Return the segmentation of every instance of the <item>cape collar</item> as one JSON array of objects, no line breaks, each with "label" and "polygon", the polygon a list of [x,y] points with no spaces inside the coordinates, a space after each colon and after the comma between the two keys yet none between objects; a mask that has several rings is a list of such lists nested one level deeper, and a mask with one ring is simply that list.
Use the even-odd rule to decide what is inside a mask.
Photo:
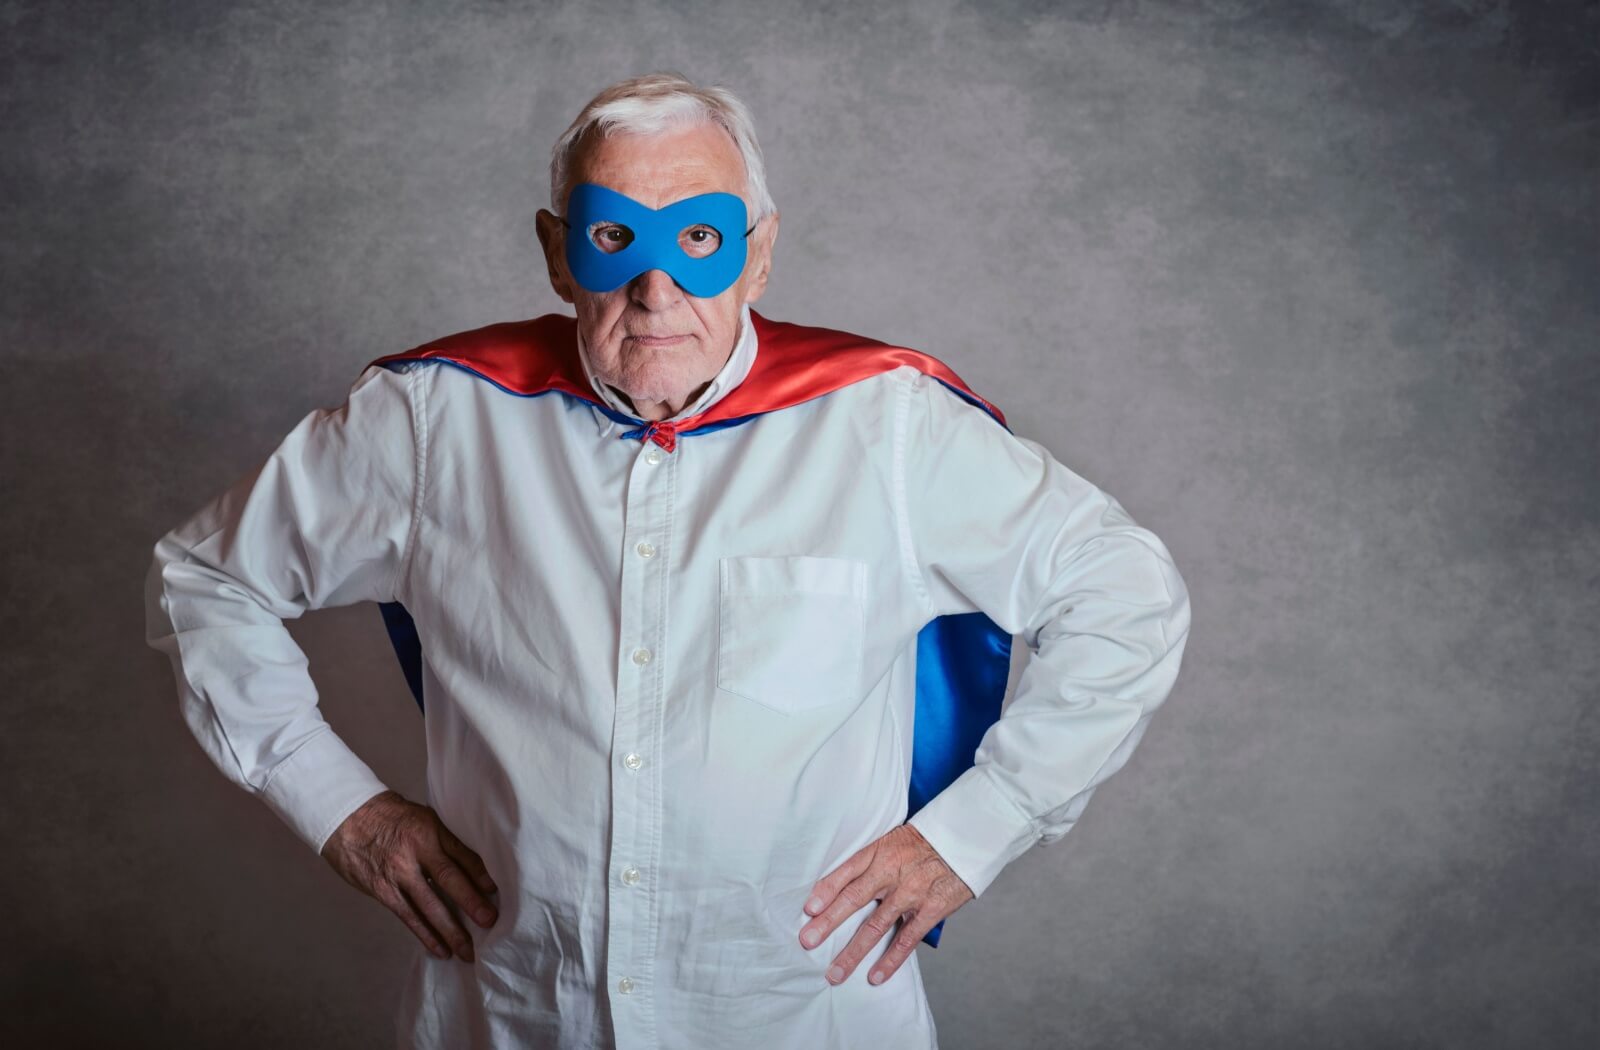
[{"label": "cape collar", "polygon": [[[948,365],[928,354],[841,331],[769,320],[747,306],[751,344],[748,360],[737,364],[733,355],[723,369],[730,381],[698,407],[690,407],[670,420],[646,422],[607,403],[591,382],[580,353],[575,318],[554,313],[523,321],[497,323],[450,335],[403,352],[381,356],[367,363],[391,367],[403,361],[431,361],[460,367],[512,395],[536,396],[555,391],[589,402],[615,422],[629,425],[620,436],[653,441],[671,453],[679,435],[708,432],[748,421],[760,415],[796,405],[906,364],[928,374],[1005,426],[1002,411],[973,392]],[[738,381],[731,380],[739,367],[747,371]]]}]

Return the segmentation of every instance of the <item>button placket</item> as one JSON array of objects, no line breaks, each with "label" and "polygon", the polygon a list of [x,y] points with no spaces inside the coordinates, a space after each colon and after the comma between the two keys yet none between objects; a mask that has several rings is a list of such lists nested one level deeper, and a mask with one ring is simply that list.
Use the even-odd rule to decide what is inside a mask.
[{"label": "button placket", "polygon": [[608,967],[616,995],[629,997],[614,1013],[619,1046],[656,1046],[653,997],[650,993],[657,933],[655,884],[648,877],[660,846],[659,771],[647,761],[659,749],[665,681],[662,661],[664,638],[675,471],[664,448],[648,440],[636,457],[626,496],[620,586],[619,670],[612,739],[613,755],[620,756],[613,767],[611,857],[618,858],[621,866],[612,870],[607,938]]}]

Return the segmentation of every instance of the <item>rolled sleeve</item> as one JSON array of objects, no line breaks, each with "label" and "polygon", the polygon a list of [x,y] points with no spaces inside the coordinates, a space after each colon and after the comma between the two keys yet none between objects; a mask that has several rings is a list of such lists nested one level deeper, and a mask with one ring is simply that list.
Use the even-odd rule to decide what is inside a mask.
[{"label": "rolled sleeve", "polygon": [[971,767],[908,819],[977,896],[983,893],[1003,868],[1034,845],[1054,842],[1074,825],[1095,788],[1124,765],[1175,683],[1190,624],[1188,590],[1161,539],[1135,523],[1114,498],[1058,462],[1043,446],[1012,434],[993,418],[928,375],[906,375],[897,412],[900,503],[908,569],[932,616],[980,611],[1034,650],[1000,719],[985,732]]},{"label": "rolled sleeve", "polygon": [[263,801],[317,853],[346,816],[387,787],[323,719],[306,657],[282,622],[316,608],[395,599],[413,538],[415,511],[421,487],[420,385],[413,373],[369,366],[355,381],[344,404],[305,415],[260,466],[157,541],[146,582],[147,643],[172,659],[182,718],[209,758],[227,778]]}]

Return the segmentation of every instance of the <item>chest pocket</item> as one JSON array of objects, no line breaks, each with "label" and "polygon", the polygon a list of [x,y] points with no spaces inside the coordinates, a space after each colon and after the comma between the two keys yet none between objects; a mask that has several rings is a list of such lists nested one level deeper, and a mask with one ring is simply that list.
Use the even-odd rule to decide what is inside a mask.
[{"label": "chest pocket", "polygon": [[798,711],[860,697],[862,680],[868,564],[860,560],[815,556],[769,556],[721,558],[717,687],[782,712]]}]

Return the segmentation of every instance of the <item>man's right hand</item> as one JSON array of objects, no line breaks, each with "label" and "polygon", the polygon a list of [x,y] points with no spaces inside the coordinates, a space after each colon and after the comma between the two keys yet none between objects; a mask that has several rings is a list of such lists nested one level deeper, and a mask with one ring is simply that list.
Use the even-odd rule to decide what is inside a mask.
[{"label": "man's right hand", "polygon": [[410,802],[392,789],[375,796],[352,813],[326,841],[321,854],[346,881],[395,912],[429,951],[441,959],[449,958],[452,949],[463,961],[473,962],[472,940],[449,908],[452,902],[486,929],[498,918],[495,906],[485,895],[498,891],[481,858],[446,827],[431,807]]}]

